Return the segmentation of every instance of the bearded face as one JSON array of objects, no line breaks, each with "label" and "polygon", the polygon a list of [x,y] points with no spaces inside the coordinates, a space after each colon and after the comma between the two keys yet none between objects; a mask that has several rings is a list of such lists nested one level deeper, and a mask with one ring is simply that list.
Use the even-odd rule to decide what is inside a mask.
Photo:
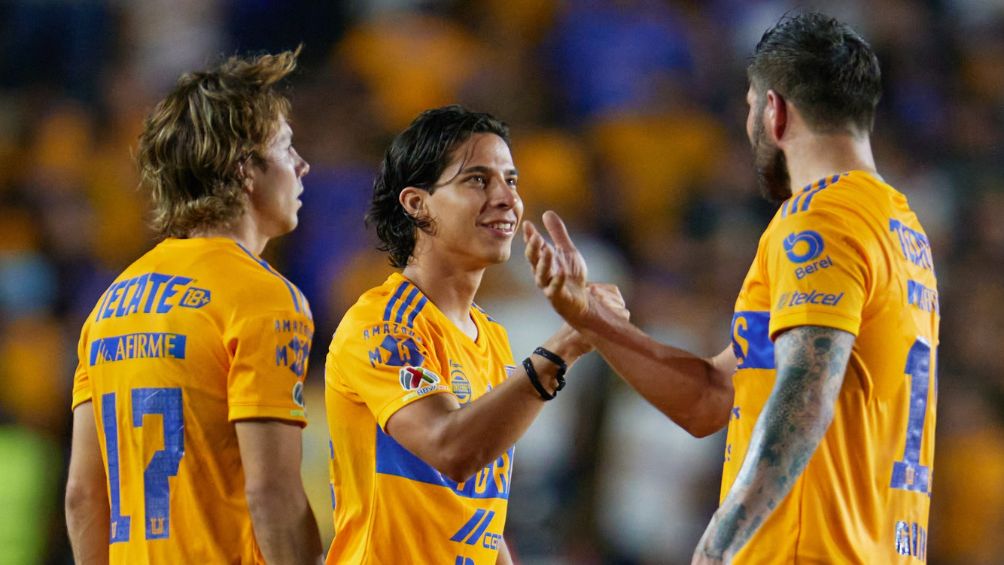
[{"label": "bearded face", "polygon": [[792,194],[790,182],[790,177],[785,155],[767,136],[763,120],[765,102],[757,101],[751,106],[752,120],[752,130],[750,138],[753,154],[758,185],[761,195],[768,200],[775,203],[779,203],[789,198]]}]

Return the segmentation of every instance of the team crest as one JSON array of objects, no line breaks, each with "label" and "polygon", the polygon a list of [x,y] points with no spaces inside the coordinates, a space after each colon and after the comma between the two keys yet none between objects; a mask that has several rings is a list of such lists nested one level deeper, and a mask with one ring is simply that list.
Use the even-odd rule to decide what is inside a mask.
[{"label": "team crest", "polygon": [[468,404],[472,399],[472,390],[470,382],[465,375],[461,364],[450,360],[450,381],[452,391],[460,403],[464,405]]},{"label": "team crest", "polygon": [[432,372],[422,367],[404,366],[399,370],[400,382],[403,389],[407,391],[418,389],[421,387],[438,384],[441,380],[439,376]]}]

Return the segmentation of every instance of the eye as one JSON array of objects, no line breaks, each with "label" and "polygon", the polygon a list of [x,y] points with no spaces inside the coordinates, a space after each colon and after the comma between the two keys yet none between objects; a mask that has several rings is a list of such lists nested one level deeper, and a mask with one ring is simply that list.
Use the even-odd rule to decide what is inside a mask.
[{"label": "eye", "polygon": [[514,189],[517,189],[518,185],[518,178],[516,177],[511,177],[505,180],[508,186]]},{"label": "eye", "polygon": [[483,175],[474,175],[468,178],[468,182],[471,182],[481,186],[487,185],[487,178]]}]

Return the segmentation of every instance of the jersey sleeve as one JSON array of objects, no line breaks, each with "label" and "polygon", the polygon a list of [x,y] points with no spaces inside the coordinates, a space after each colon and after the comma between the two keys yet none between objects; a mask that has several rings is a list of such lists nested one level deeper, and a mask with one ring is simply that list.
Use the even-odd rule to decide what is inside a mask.
[{"label": "jersey sleeve", "polygon": [[401,325],[379,322],[372,325],[352,324],[340,329],[332,343],[329,355],[333,377],[340,387],[352,392],[365,403],[382,429],[394,413],[411,403],[434,394],[453,393],[442,377],[444,373],[441,361],[433,354],[435,348],[432,336],[417,329]]},{"label": "jersey sleeve", "polygon": [[226,342],[232,358],[228,378],[228,417],[230,421],[253,419],[272,419],[285,421],[306,426],[303,386],[307,370],[313,334],[313,321],[301,312],[278,311],[241,318],[231,329]]},{"label": "jersey sleeve", "polygon": [[772,340],[783,330],[808,325],[834,328],[858,335],[872,271],[866,242],[870,232],[858,214],[819,202],[820,206],[783,218],[767,241],[766,262],[771,300],[769,334]]},{"label": "jersey sleeve", "polygon": [[73,382],[71,410],[88,401],[92,400],[92,393],[89,378],[83,363],[79,361],[74,373]]},{"label": "jersey sleeve", "polygon": [[78,362],[73,377],[71,410],[75,409],[79,405],[92,400],[92,390],[86,364],[87,357],[86,346],[86,336],[87,328],[85,324],[77,348]]}]

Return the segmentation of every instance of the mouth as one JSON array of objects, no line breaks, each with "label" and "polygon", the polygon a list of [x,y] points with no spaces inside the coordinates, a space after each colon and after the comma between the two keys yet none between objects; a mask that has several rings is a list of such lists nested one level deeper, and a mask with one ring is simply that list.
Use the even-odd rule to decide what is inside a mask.
[{"label": "mouth", "polygon": [[481,224],[481,227],[488,229],[496,235],[503,237],[511,237],[515,232],[516,223],[509,221],[497,221],[495,222],[490,222]]}]

